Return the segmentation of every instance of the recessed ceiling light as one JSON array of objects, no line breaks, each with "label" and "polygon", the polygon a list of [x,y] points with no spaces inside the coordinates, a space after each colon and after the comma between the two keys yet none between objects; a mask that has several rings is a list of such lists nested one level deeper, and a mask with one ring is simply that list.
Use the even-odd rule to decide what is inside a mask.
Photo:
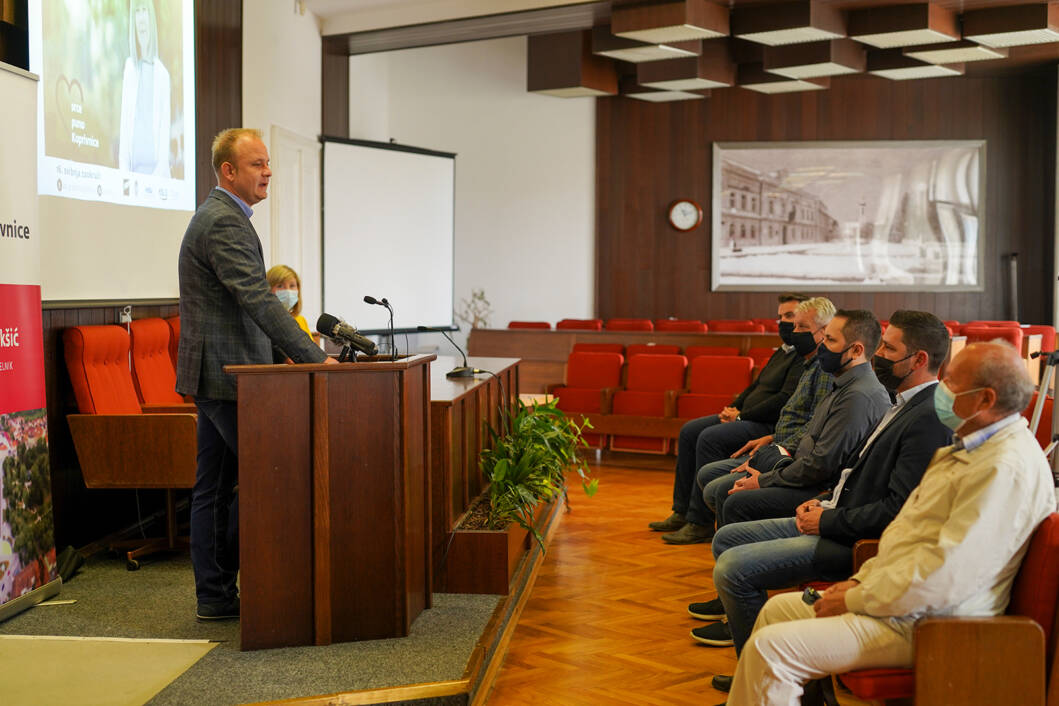
[{"label": "recessed ceiling light", "polygon": [[637,82],[641,85],[667,90],[696,90],[728,87],[734,85],[736,66],[729,54],[726,40],[719,39],[706,41],[702,43],[700,56],[638,65],[637,70]]},{"label": "recessed ceiling light", "polygon": [[830,79],[826,77],[807,79],[795,79],[764,71],[761,65],[757,64],[739,65],[737,83],[740,87],[762,93],[773,94],[815,90],[822,90],[828,88]]},{"label": "recessed ceiling light", "polygon": [[612,34],[610,26],[597,26],[592,29],[592,50],[594,54],[632,63],[637,63],[695,56],[700,53],[700,41],[695,41],[658,45],[645,43],[616,36]]},{"label": "recessed ceiling light", "polygon": [[959,63],[942,65],[928,63],[904,54],[899,50],[869,51],[867,61],[867,73],[893,80],[903,80],[944,77],[960,75],[964,74],[964,65]]}]

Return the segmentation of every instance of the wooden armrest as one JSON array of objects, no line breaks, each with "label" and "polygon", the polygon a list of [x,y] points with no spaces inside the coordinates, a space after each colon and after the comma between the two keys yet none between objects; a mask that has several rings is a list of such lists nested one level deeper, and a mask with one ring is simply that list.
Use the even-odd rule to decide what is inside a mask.
[{"label": "wooden armrest", "polygon": [[602,414],[611,414],[613,407],[613,399],[615,394],[620,388],[609,387],[609,388],[601,388],[600,409]]},{"label": "wooden armrest", "polygon": [[914,635],[916,688],[915,700],[916,706],[993,704],[1006,703],[1030,706],[1043,706],[1045,702],[1045,647],[1043,631],[1034,620],[1022,616],[999,616],[995,617],[930,617],[917,622]]},{"label": "wooden armrest", "polygon": [[686,389],[674,389],[670,390],[666,390],[664,396],[664,417],[677,417],[677,398],[680,394],[688,392]]},{"label": "wooden armrest", "polygon": [[549,384],[545,386],[545,393],[554,396],[554,391],[559,388],[566,386],[562,383],[552,383],[554,384]]},{"label": "wooden armrest", "polygon": [[86,485],[90,488],[189,488],[194,485],[196,468],[197,440],[196,434],[197,418],[195,414],[154,414],[100,415],[70,414],[67,418]]},{"label": "wooden armrest", "polygon": [[867,560],[876,556],[878,552],[879,540],[875,539],[859,540],[854,544],[852,562],[852,572],[856,574]]},{"label": "wooden armrest", "polygon": [[196,405],[193,403],[154,403],[150,404],[146,403],[141,405],[142,412],[146,414],[175,413],[197,413]]}]

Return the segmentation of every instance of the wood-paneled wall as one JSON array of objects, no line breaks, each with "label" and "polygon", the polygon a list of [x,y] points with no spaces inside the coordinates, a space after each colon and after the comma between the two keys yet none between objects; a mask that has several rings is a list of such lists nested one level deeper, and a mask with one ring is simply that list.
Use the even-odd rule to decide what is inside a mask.
[{"label": "wood-paneled wall", "polygon": [[[45,371],[56,540],[58,546],[81,546],[137,522],[137,499],[134,491],[86,489],[65,418],[77,408],[63,357],[62,330],[77,325],[118,324],[121,303],[109,305],[78,306],[74,304],[43,310]],[[242,125],[242,0],[196,0],[196,187],[197,198],[201,203],[215,183],[210,158],[210,144],[213,136],[222,129]],[[177,315],[177,306],[170,302],[133,305],[133,318],[165,317]],[[163,491],[139,491],[139,514],[145,517],[162,507]]]},{"label": "wood-paneled wall", "polygon": [[[986,178],[985,291],[980,293],[826,292],[839,307],[873,309],[882,319],[898,308],[929,310],[946,320],[1004,319],[1008,284],[1006,255],[1019,253],[1019,308],[1023,322],[1051,323],[1052,311],[1056,105],[1056,72],[1054,67],[1027,74],[1001,77],[895,81],[867,76],[833,80],[829,90],[766,97],[741,88],[716,91],[706,100],[656,104],[621,98],[597,99],[597,314],[603,317],[749,318],[769,315],[776,305],[773,292],[710,292],[710,217],[713,141],[987,139]],[[679,197],[690,197],[704,207],[703,224],[686,234],[669,227],[665,209]]]}]

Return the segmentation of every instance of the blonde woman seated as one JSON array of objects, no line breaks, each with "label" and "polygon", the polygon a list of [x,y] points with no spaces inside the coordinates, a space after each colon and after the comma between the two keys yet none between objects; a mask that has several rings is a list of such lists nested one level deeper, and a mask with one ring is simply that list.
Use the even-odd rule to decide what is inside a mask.
[{"label": "blonde woman seated", "polygon": [[294,270],[285,265],[275,265],[266,272],[266,278],[272,293],[276,295],[291,314],[301,329],[317,343],[319,335],[312,332],[305,319],[301,314],[302,304],[300,296],[300,278]]}]

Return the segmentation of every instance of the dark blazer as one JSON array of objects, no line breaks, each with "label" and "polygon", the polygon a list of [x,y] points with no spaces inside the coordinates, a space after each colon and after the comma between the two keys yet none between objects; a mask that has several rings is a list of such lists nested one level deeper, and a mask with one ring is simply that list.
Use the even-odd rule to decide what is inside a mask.
[{"label": "dark blazer", "polygon": [[937,449],[952,443],[952,431],[938,420],[933,403],[935,384],[918,392],[898,413],[875,439],[855,464],[834,510],[825,510],[820,517],[820,536],[851,547],[857,540],[878,538],[900,509],[908,496],[918,484]]},{"label": "dark blazer", "polygon": [[195,213],[186,231],[179,252],[179,310],[181,322],[177,369],[177,392],[198,397],[226,400],[236,400],[235,379],[223,371],[223,366],[241,364],[269,364],[273,362],[272,343],[296,362],[322,362],[327,357],[300,328],[268,286],[260,241],[248,217],[231,197],[215,188]]}]

